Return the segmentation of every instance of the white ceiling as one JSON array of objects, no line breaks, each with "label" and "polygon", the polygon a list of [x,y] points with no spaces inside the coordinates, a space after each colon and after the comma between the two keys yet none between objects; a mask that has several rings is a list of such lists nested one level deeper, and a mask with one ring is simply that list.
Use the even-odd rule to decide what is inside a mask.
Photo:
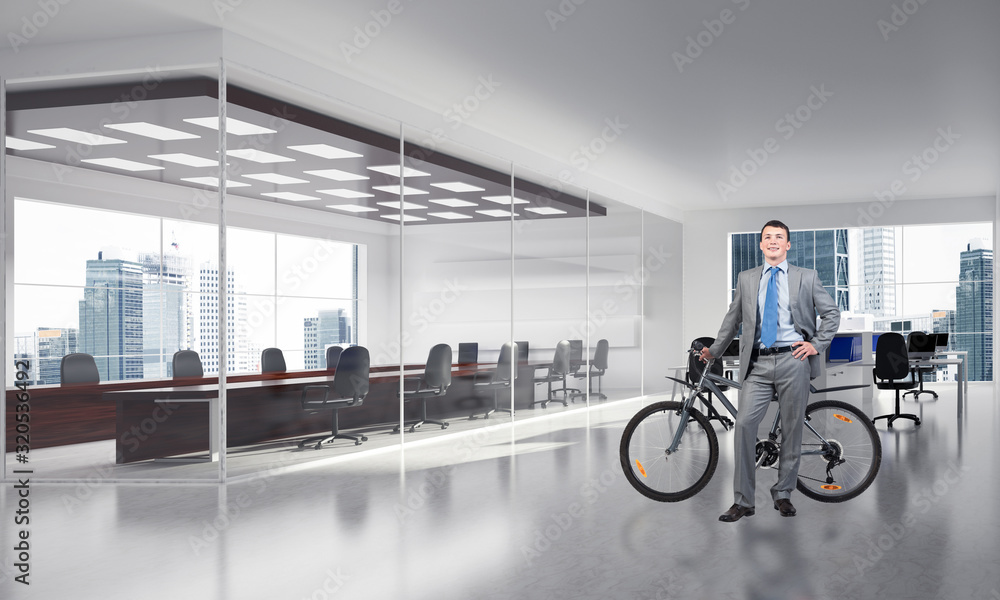
[{"label": "white ceiling", "polygon": [[[678,210],[866,200],[895,183],[903,199],[996,195],[1000,176],[1000,0],[696,0],[612,2],[608,0],[370,0],[363,2],[232,0],[51,0],[59,9],[29,41],[38,45],[221,28],[264,43],[440,113],[445,130],[456,124],[448,109],[475,93],[485,79],[497,85],[461,124],[542,154],[570,169],[575,183],[605,181]],[[717,186],[772,137],[767,162],[724,200]],[[39,0],[4,0],[0,31],[20,33],[25,20],[41,11]],[[815,89],[830,95],[822,104],[813,98],[808,120],[795,130],[778,121],[808,102]],[[675,60],[698,37],[711,43],[681,71]],[[348,60],[344,50],[366,26],[378,34]],[[598,141],[610,120],[627,125],[612,142]],[[602,152],[589,161],[578,150],[589,143]],[[923,154],[930,160],[918,173],[910,157]],[[375,26],[376,15],[388,24]]]}]

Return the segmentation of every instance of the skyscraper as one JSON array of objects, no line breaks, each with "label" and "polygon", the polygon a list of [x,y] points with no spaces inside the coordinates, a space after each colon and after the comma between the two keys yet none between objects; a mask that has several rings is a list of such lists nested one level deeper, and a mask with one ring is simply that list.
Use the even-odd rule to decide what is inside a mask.
[{"label": "skyscraper", "polygon": [[61,383],[61,360],[63,356],[78,351],[78,330],[74,328],[61,328],[39,327],[36,333],[37,361],[37,385],[48,385]]},{"label": "skyscraper", "polygon": [[308,317],[304,319],[305,369],[321,369],[326,368],[325,359],[325,349],[332,345],[347,344],[351,342],[351,331],[350,318],[344,309],[318,311],[318,317]]},{"label": "skyscraper", "polygon": [[[192,345],[199,353],[206,375],[219,373],[220,362],[219,343],[219,271],[218,266],[210,263],[203,263],[198,272],[197,298],[194,303],[194,338]],[[247,303],[245,294],[236,294],[235,274],[230,270],[227,277],[227,337],[228,373],[249,371],[251,362],[248,352],[247,321]]]},{"label": "skyscraper", "polygon": [[954,349],[967,351],[966,373],[969,381],[992,381],[992,350],[993,322],[993,252],[982,239],[972,239],[960,256],[959,284],[956,289],[955,335],[953,341]]},{"label": "skyscraper", "polygon": [[895,232],[894,228],[870,227],[861,230],[862,244],[862,301],[861,312],[879,317],[890,317],[896,315],[895,280]]},{"label": "skyscraper", "polygon": [[[791,248],[787,257],[790,264],[805,268],[815,269],[818,273],[822,284],[841,310],[850,310],[847,229],[837,229],[835,230],[816,230],[790,231]],[[731,234],[732,250],[732,277],[730,289],[735,289],[739,272],[764,264],[763,255],[759,250],[760,232]]]},{"label": "skyscraper", "polygon": [[105,251],[101,251],[96,260],[87,260],[84,299],[79,302],[79,351],[94,355],[102,381],[110,381],[141,378],[143,374],[143,315],[142,268],[139,263],[121,258],[104,258]]},{"label": "skyscraper", "polygon": [[162,255],[158,253],[142,253],[139,258],[143,272],[144,378],[169,378],[173,376],[171,358],[177,350],[190,348],[190,331],[188,325],[189,295],[185,293],[190,275],[190,259],[171,249]]}]

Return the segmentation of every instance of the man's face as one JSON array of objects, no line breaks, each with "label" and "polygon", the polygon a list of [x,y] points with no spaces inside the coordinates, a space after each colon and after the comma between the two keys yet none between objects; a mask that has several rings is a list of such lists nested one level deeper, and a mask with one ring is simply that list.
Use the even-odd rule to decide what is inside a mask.
[{"label": "man's face", "polygon": [[787,253],[791,246],[784,229],[779,227],[773,227],[769,226],[764,228],[761,238],[760,247],[767,262],[772,265],[776,265],[785,260]]}]

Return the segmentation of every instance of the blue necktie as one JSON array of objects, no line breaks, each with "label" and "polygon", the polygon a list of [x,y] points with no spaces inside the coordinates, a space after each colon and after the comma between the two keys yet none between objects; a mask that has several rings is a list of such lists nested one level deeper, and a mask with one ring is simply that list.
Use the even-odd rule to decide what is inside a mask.
[{"label": "blue necktie", "polygon": [[767,286],[765,303],[763,313],[763,318],[761,332],[761,342],[766,347],[772,346],[776,340],[777,332],[778,311],[777,309],[778,301],[777,276],[780,271],[779,267],[770,267],[771,274]]}]

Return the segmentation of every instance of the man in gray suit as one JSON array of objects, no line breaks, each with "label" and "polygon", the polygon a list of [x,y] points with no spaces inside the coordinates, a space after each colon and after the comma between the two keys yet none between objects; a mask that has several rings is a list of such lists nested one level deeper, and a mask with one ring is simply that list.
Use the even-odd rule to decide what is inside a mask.
[{"label": "man in gray suit", "polygon": [[[840,313],[836,304],[823,287],[815,270],[796,267],[787,263],[787,253],[791,246],[788,227],[779,221],[771,220],[762,228],[760,245],[766,264],[740,272],[734,298],[713,345],[700,351],[702,361],[721,356],[742,325],[743,331],[739,344],[741,387],[736,425],[735,450],[734,505],[719,518],[726,523],[755,514],[755,450],[758,427],[775,392],[778,399],[782,440],[780,452],[778,480],[771,489],[774,507],[784,517],[794,516],[796,511],[789,498],[795,486],[800,459],[803,422],[809,394],[809,381],[820,374],[822,356],[839,327]],[[821,319],[817,327],[817,312]]]}]

